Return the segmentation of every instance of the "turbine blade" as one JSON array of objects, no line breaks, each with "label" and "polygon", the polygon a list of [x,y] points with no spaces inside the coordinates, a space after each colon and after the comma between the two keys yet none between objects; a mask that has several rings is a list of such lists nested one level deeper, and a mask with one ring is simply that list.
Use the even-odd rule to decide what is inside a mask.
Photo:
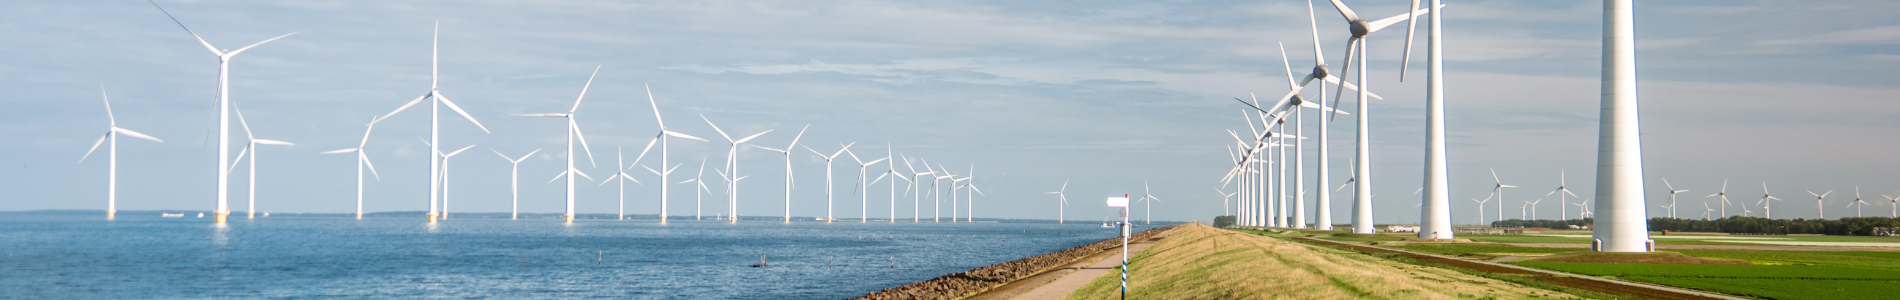
[{"label": "turbine blade", "polygon": [[451,157],[456,155],[464,151],[473,147],[475,145],[469,145],[455,151],[453,151],[445,155],[444,154],[444,158]]},{"label": "turbine blade", "polygon": [[555,177],[547,182],[548,183],[552,183],[560,179],[568,173],[569,172],[565,171],[559,174]]},{"label": "turbine blade", "polygon": [[[657,107],[657,100],[652,96],[650,85],[646,84],[643,84],[646,93],[649,98],[650,104],[655,114],[656,121],[664,132],[665,128],[664,123],[660,113]],[[704,141],[703,139],[700,140]]]},{"label": "turbine blade", "polygon": [[788,151],[779,149],[761,146],[748,144],[747,146],[749,146],[770,151],[782,153],[788,153],[786,152]]},{"label": "turbine blade", "polygon": [[1316,18],[1311,0],[1307,1],[1309,16],[1309,24],[1311,29],[1315,63],[1320,65],[1324,65],[1325,60],[1323,56],[1323,51],[1318,36]]},{"label": "turbine blade", "polygon": [[130,136],[148,140],[162,143],[163,141],[157,138],[141,133],[127,129],[115,127],[112,130],[115,132],[124,134]]},{"label": "turbine blade", "polygon": [[1293,77],[1291,73],[1290,61],[1287,59],[1286,52],[1284,48],[1284,44],[1285,43],[1281,42],[1276,45],[1278,45],[1283,62],[1283,65],[1287,80],[1290,89],[1298,90],[1301,87],[1295,83]]},{"label": "turbine blade", "polygon": [[572,118],[568,118],[568,122],[573,131],[575,136],[582,146],[585,152],[587,153],[589,160],[591,166],[597,167],[597,164],[591,154],[591,150],[588,145],[580,128]]},{"label": "turbine blade", "polygon": [[700,117],[712,127],[724,138],[730,142],[735,143],[733,139],[729,138],[731,137],[725,133],[715,124],[701,114]]},{"label": "turbine blade", "polygon": [[[1343,82],[1338,79],[1338,76],[1330,76],[1325,79],[1326,82],[1341,86],[1343,89],[1341,90],[1348,90],[1357,91],[1359,90],[1358,86],[1349,82]],[[1376,94],[1376,93],[1368,92],[1369,97],[1374,99],[1385,100],[1380,96]],[[1336,102],[1334,107],[1338,107]]]},{"label": "turbine blade", "polygon": [[590,76],[588,80],[581,91],[576,101],[567,113],[572,114],[577,110],[585,95],[591,84],[601,67],[597,65],[596,69]]},{"label": "turbine blade", "polygon": [[398,113],[416,105],[428,98],[431,94],[425,94],[401,106],[395,110],[379,118],[372,120],[372,124],[392,116]]},{"label": "turbine blade", "polygon": [[334,150],[321,152],[319,154],[332,154],[349,153],[359,151],[359,148],[351,148],[347,149]]},{"label": "turbine blade", "polygon": [[[1406,41],[1402,57],[1400,81],[1403,82],[1409,68],[1409,60],[1416,29],[1416,15],[1409,14],[1407,20],[1408,24],[1406,32]],[[1419,0],[1413,0],[1411,7],[1412,12],[1418,10]]]},{"label": "turbine blade", "polygon": [[639,165],[639,163],[649,152],[653,147],[663,137],[657,136],[652,139],[649,142],[636,158],[632,165],[624,166],[617,166],[616,169],[631,169],[633,165]]},{"label": "turbine blade", "polygon": [[103,144],[106,140],[112,134],[112,130],[107,133],[102,135],[102,137],[97,141],[95,143],[77,163],[81,163],[89,157],[99,146]]},{"label": "turbine blade", "polygon": [[276,145],[293,146],[296,144],[292,143],[283,141],[264,139],[254,139],[253,142],[260,144],[271,145]]},{"label": "turbine blade", "polygon": [[[1397,15],[1368,23],[1368,32],[1376,32],[1381,29],[1405,20],[1412,19],[1416,16],[1430,12],[1430,10],[1413,8],[1415,9],[1407,13]],[[1443,8],[1445,4],[1439,4],[1436,8]]]},{"label": "turbine blade", "polygon": [[215,55],[223,56],[224,52],[217,49],[213,46],[191,31],[177,19],[171,15],[154,1],[148,0],[151,3],[163,13],[191,35],[205,47]]},{"label": "turbine blade", "polygon": [[1344,19],[1349,22],[1362,19],[1360,17],[1344,4],[1338,0],[1330,0],[1335,7],[1341,14]]},{"label": "turbine blade", "polygon": [[735,144],[745,143],[750,140],[760,136],[766,133],[773,131],[774,130],[768,130],[743,138],[733,142]]},{"label": "turbine blade", "polygon": [[304,32],[309,30],[304,30],[290,33],[262,41],[238,49],[225,54],[225,56],[234,56],[249,49],[259,46],[263,44],[299,33]]},{"label": "turbine blade", "polygon": [[674,137],[690,139],[702,141],[708,141],[708,140],[701,138],[681,133],[668,130],[662,130],[663,134]]},{"label": "turbine blade", "polygon": [[490,131],[478,121],[463,110],[448,98],[442,95],[439,92],[435,94],[442,102],[446,106],[473,123],[486,133],[490,133]]},{"label": "turbine blade", "polygon": [[372,163],[365,153],[361,151],[358,151],[358,157],[361,162],[369,169],[378,181],[380,181],[380,176],[377,172]]},{"label": "turbine blade", "polygon": [[508,114],[511,116],[536,117],[567,117],[569,114],[559,113],[538,113],[536,114]]}]

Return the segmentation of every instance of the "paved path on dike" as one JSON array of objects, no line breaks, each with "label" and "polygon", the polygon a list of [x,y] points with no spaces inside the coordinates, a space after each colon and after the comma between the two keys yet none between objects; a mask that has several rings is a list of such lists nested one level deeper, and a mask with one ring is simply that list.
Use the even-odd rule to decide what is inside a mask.
[{"label": "paved path on dike", "polygon": [[[1121,262],[1121,249],[1114,248],[1043,274],[1020,280],[969,299],[977,300],[1060,300],[1096,279],[1112,272],[1117,272],[1116,268]],[[1146,241],[1131,241],[1129,248],[1131,256],[1139,253],[1161,239],[1173,233],[1171,230]]]}]

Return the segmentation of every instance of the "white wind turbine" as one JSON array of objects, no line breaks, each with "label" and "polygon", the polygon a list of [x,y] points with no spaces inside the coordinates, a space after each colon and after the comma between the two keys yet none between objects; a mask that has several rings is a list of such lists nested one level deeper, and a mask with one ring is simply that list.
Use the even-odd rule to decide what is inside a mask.
[{"label": "white wind turbine", "polygon": [[1715,209],[1711,208],[1708,206],[1708,202],[1704,201],[1705,208],[1705,212],[1703,216],[1704,221],[1708,221],[1709,219],[1710,214],[1714,213]]},{"label": "white wind turbine", "polygon": [[1536,220],[1536,213],[1537,205],[1544,199],[1543,198],[1533,201],[1525,201],[1529,204],[1531,214],[1529,220]]},{"label": "white wind turbine", "polygon": [[[935,172],[915,172],[914,167],[910,162],[907,157],[902,157],[907,166],[907,170],[912,173],[910,181],[912,185],[910,191],[918,191],[913,194],[913,223],[920,223],[920,214],[921,186],[920,177],[927,175],[933,175]],[[934,182],[933,187],[934,190]]]},{"label": "white wind turbine", "polygon": [[826,172],[826,185],[825,190],[827,201],[826,218],[826,222],[836,221],[833,215],[833,201],[834,197],[833,188],[833,166],[832,161],[848,150],[854,143],[842,145],[841,149],[830,155],[826,155],[813,149],[808,146],[804,146],[807,150],[824,159],[827,165]]},{"label": "white wind turbine", "polygon": [[[1066,179],[1060,190],[1053,192],[1047,192],[1047,194],[1058,194],[1058,208],[1059,212],[1058,223],[1063,223],[1065,216],[1065,211],[1067,203],[1065,194],[1066,190],[1066,186],[1070,180]],[[1232,194],[1223,193],[1224,196],[1231,196]],[[1222,204],[1226,203],[1225,197]]]},{"label": "white wind turbine", "polygon": [[[510,114],[514,116],[535,117],[552,117],[565,119],[567,126],[567,144],[565,154],[566,165],[564,170],[555,179],[566,177],[565,204],[564,221],[571,224],[575,216],[575,194],[574,179],[571,175],[578,175],[593,180],[574,166],[573,143],[578,139],[589,160],[591,165],[596,163],[577,123],[574,119],[574,115],[585,95],[593,80],[601,67],[597,67],[584,85],[576,101],[566,113]],[[450,107],[454,107],[451,103]]]},{"label": "white wind turbine", "polygon": [[[247,218],[254,218],[256,210],[255,207],[256,197],[255,193],[256,189],[256,173],[257,153],[251,150],[258,145],[274,145],[293,146],[296,144],[283,141],[255,138],[250,129],[246,120],[239,109],[234,105],[233,110],[238,116],[241,126],[245,131],[248,143],[240,152],[237,159],[241,160],[245,159],[246,153],[250,154],[248,175]],[[232,166],[233,170],[236,166]]]},{"label": "white wind turbine", "polygon": [[790,156],[793,151],[793,147],[799,145],[797,141],[801,138],[803,133],[810,127],[808,123],[795,137],[785,149],[779,149],[766,147],[755,145],[749,145],[757,148],[777,152],[785,155],[786,166],[785,181],[785,201],[784,222],[789,224],[790,220],[791,192],[794,185],[794,176]]},{"label": "white wind turbine", "polygon": [[702,158],[702,163],[699,169],[698,173],[694,179],[690,179],[676,183],[677,184],[694,183],[696,187],[695,192],[695,220],[700,220],[702,216],[701,214],[702,192],[706,193],[710,193],[710,189],[705,186],[703,179],[703,173],[705,169],[705,162]]},{"label": "white wind turbine", "polygon": [[366,154],[365,148],[369,134],[373,131],[373,127],[378,119],[373,117],[366,127],[365,133],[357,148],[352,148],[320,152],[323,154],[356,153],[357,171],[357,190],[356,213],[356,219],[361,219],[363,215],[362,203],[363,197],[363,183],[362,172],[364,167],[368,167],[373,176],[380,180],[380,176],[376,172]]},{"label": "white wind turbine", "polygon": [[116,214],[116,165],[117,157],[116,152],[117,136],[122,134],[162,143],[163,141],[154,137],[116,126],[116,119],[111,110],[109,100],[102,86],[102,99],[105,104],[109,125],[108,130],[87,152],[77,163],[81,163],[102,144],[109,142],[108,149],[108,207],[106,211],[108,219],[114,219]]},{"label": "white wind turbine", "polygon": [[965,203],[966,207],[965,216],[966,223],[973,223],[974,207],[973,208],[974,198],[977,195],[988,196],[979,190],[981,189],[976,185],[974,183],[974,175],[973,164],[969,171],[969,175],[964,178],[969,183],[965,183],[964,186],[970,189],[972,193],[966,193],[966,199]]},{"label": "white wind turbine", "polygon": [[[888,169],[884,174],[879,177],[881,178],[887,175],[892,177],[894,181],[890,184],[889,199],[889,223],[895,223],[895,201],[897,196],[895,189],[898,183],[896,181],[901,179],[907,181],[912,180],[904,176],[895,171],[895,161],[886,163]],[[886,159],[898,157],[893,154],[893,147],[887,141],[887,155]]]},{"label": "white wind turbine", "polygon": [[1579,196],[1567,190],[1567,176],[1564,170],[1560,169],[1560,185],[1552,191],[1546,194],[1545,198],[1554,194],[1560,197],[1560,213],[1559,220],[1567,216],[1567,206],[1569,203],[1566,196]]},{"label": "white wind turbine", "polygon": [[542,149],[536,149],[524,155],[520,159],[511,158],[491,148],[493,152],[511,163],[511,220],[518,219],[518,169],[519,163],[530,157]]},{"label": "white wind turbine", "polygon": [[1762,199],[1758,201],[1758,205],[1762,205],[1764,208],[1764,218],[1772,219],[1772,204],[1771,200],[1776,201],[1782,200],[1771,195],[1768,190],[1764,180],[1763,185],[1764,191],[1764,195]]},{"label": "white wind turbine", "polygon": [[1670,196],[1670,202],[1668,214],[1670,218],[1678,218],[1677,211],[1678,207],[1676,203],[1676,194],[1683,192],[1690,191],[1688,190],[1678,190],[1674,189],[1672,185],[1669,184],[1665,177],[1664,179],[1665,185],[1670,191],[1669,198]]},{"label": "white wind turbine", "polygon": [[[940,182],[944,179],[948,179],[953,177],[946,171],[940,172],[930,168],[928,163],[920,158],[920,162],[926,165],[927,170],[932,172],[929,174],[942,174],[940,175],[933,175],[933,184],[931,192],[932,193],[935,204],[933,211],[933,222],[940,222],[941,216],[941,199],[942,194],[939,189]],[[954,214],[953,216],[953,223],[954,221]]]},{"label": "white wind turbine", "polygon": [[1868,204],[1862,200],[1859,192],[1858,185],[1855,188],[1855,200],[1847,206],[1854,206],[1858,205],[1856,208],[1856,217],[1864,217],[1861,214],[1862,209]]},{"label": "white wind turbine", "polygon": [[857,181],[861,188],[856,192],[861,196],[861,223],[868,222],[868,184],[866,174],[868,166],[876,164],[889,159],[889,157],[879,159],[868,162],[862,160],[851,151],[845,150],[846,154],[853,158],[856,163],[860,165],[860,170]]},{"label": "white wind turbine", "polygon": [[956,223],[958,212],[958,206],[957,190],[961,188],[961,186],[958,182],[964,181],[969,179],[969,177],[957,178],[954,174],[947,172],[948,169],[941,164],[937,165],[951,182],[951,190],[950,188],[952,203],[951,205],[952,209],[952,223]]},{"label": "white wind turbine", "polygon": [[[600,182],[597,186],[602,186],[607,183],[612,182],[617,184],[617,220],[625,220],[625,216],[624,209],[625,205],[624,196],[624,182],[631,181],[643,185],[643,184],[629,174],[625,173],[625,170],[633,165],[626,165],[624,161],[624,156],[623,149],[616,148],[616,172],[608,178]],[[652,171],[657,174],[663,174],[648,167],[648,171]],[[665,211],[661,211],[660,215],[664,215]],[[662,181],[663,186],[665,181]]]},{"label": "white wind turbine", "polygon": [[1513,188],[1518,187],[1513,185],[1504,185],[1496,174],[1494,168],[1490,168],[1491,173],[1494,177],[1494,191],[1492,194],[1496,196],[1499,201],[1498,208],[1499,220],[1503,219],[1502,205],[1501,207],[1504,197],[1501,193],[1502,188]]},{"label": "white wind turbine", "polygon": [[449,204],[448,189],[448,182],[449,158],[459,154],[475,145],[469,145],[455,151],[444,154],[438,151],[437,154],[441,156],[442,162],[441,170],[442,188],[441,219],[448,219],[448,208]]},{"label": "white wind turbine", "polygon": [[1155,201],[1162,201],[1157,197],[1152,196],[1149,187],[1147,180],[1144,180],[1144,195],[1135,201],[1139,203],[1146,203],[1144,220],[1144,224],[1151,224],[1152,208],[1152,203]]},{"label": "white wind turbine", "polygon": [[737,203],[737,182],[746,177],[738,176],[737,169],[737,157],[736,153],[740,145],[773,130],[768,130],[749,136],[735,140],[725,133],[718,126],[702,115],[702,119],[715,129],[719,134],[729,142],[729,151],[727,157],[727,170],[722,174],[726,174],[730,179],[727,184],[728,208],[727,214],[730,222],[736,223],[738,213],[736,209]]},{"label": "white wind turbine", "polygon": [[1667,218],[1675,218],[1673,211],[1673,205],[1659,205],[1659,207],[1664,209],[1666,219]]},{"label": "white wind turbine", "polygon": [[[1304,77],[1289,95],[1282,97],[1283,101],[1297,97],[1299,91],[1316,79],[1322,82],[1319,91],[1320,104],[1306,105],[1304,99],[1293,105],[1318,108],[1337,114],[1342,112],[1321,105],[1326,96],[1324,92],[1325,83],[1331,83],[1346,89],[1358,91],[1358,87],[1347,82],[1342,82],[1338,76],[1331,76],[1324,58],[1317,31],[1317,23],[1311,0],[1307,2],[1309,10],[1309,23],[1312,34],[1315,64],[1310,73]],[[1320,122],[1320,136],[1318,142],[1318,170],[1316,186],[1323,190],[1330,185],[1328,152],[1329,122]],[[1316,222],[1319,230],[1331,230],[1330,207],[1330,193],[1320,193],[1316,198]],[[1368,92],[1369,97],[1382,99],[1382,97]],[[1288,78],[1291,79],[1289,62]],[[1295,118],[1303,119],[1303,113]],[[1297,129],[1299,134],[1303,135],[1303,130]],[[1303,124],[1303,120],[1295,123]],[[1284,63],[1284,50],[1282,50]],[[1303,158],[1301,166],[1303,170]]]},{"label": "white wind turbine", "polygon": [[1495,195],[1495,193],[1482,200],[1475,198],[1470,199],[1477,203],[1477,207],[1479,208],[1478,217],[1479,218],[1478,225],[1484,225],[1484,204],[1491,200]]},{"label": "white wind turbine", "polygon": [[1808,193],[1816,197],[1817,197],[1817,214],[1819,217],[1819,219],[1825,219],[1824,210],[1824,198],[1833,192],[1830,189],[1829,191],[1819,194],[1812,193],[1811,191],[1805,191]]},{"label": "white wind turbine", "polygon": [[1730,201],[1726,197],[1726,185],[1729,180],[1725,179],[1721,189],[1717,193],[1706,196],[1704,198],[1713,197],[1718,197],[1721,201],[1721,216],[1724,217],[1730,216],[1726,212],[1726,207],[1730,205]]},{"label": "white wind turbine", "polygon": [[1890,207],[1892,210],[1889,217],[1900,218],[1900,197],[1893,197],[1887,196],[1883,194],[1882,197],[1890,200]]},{"label": "white wind turbine", "polygon": [[[251,48],[279,39],[302,32],[295,32],[275,37],[234,50],[220,50],[192,32],[178,20],[153,1],[149,1],[188,33],[219,58],[218,93],[218,113],[219,117],[218,132],[217,182],[215,222],[220,224],[225,223],[229,212],[227,199],[229,186],[228,174],[230,158],[228,153],[229,143],[229,95],[228,91],[229,81],[229,62],[237,55]],[[114,210],[109,209],[109,216]]]},{"label": "white wind turbine", "polygon": [[1580,207],[1579,216],[1579,220],[1589,217],[1588,208],[1588,200],[1584,200],[1577,203],[1571,204],[1569,205],[1575,205]]},{"label": "white wind turbine", "polygon": [[[1369,34],[1399,22],[1427,12],[1427,10],[1415,10],[1396,16],[1374,21],[1369,21],[1360,17],[1339,0],[1330,0],[1349,24],[1349,29],[1352,35],[1348,40],[1348,49],[1344,70],[1350,73],[1352,65],[1352,59],[1357,55],[1360,68],[1357,81],[1360,86],[1357,105],[1357,135],[1355,172],[1367,178],[1356,178],[1353,229],[1353,233],[1374,233],[1371,208],[1370,151],[1367,100],[1370,94],[1366,89],[1366,49],[1363,39]],[[1338,107],[1337,103],[1343,96],[1343,86],[1335,91],[1337,95],[1334,107]]]},{"label": "white wind turbine", "polygon": [[1524,201],[1525,203],[1520,206],[1520,218],[1523,218],[1525,220],[1529,220],[1529,216],[1528,212],[1531,204],[1529,201]]},{"label": "white wind turbine", "polygon": [[[437,22],[432,39],[430,91],[378,119],[378,121],[388,118],[419,103],[426,99],[431,101],[431,125],[429,142],[431,146],[430,152],[441,152],[434,145],[439,145],[439,111],[441,106],[446,106],[468,120],[486,133],[490,133],[487,129],[448,98],[440,93],[438,87],[438,58],[437,54],[439,46],[439,22]],[[430,157],[430,191],[428,220],[432,223],[436,221],[438,210],[437,202],[440,192],[440,160],[434,156]]]},{"label": "white wind turbine", "polygon": [[[635,160],[636,165],[653,146],[654,142],[658,141],[661,151],[661,165],[665,167],[668,163],[668,145],[666,137],[684,138],[706,142],[707,140],[682,133],[672,131],[665,126],[657,105],[657,101],[651,92],[650,86],[644,86],[649,99],[650,105],[653,109],[660,131]],[[660,204],[661,204],[659,216],[661,224],[667,222],[669,185],[664,183],[669,182],[671,170],[661,173]],[[696,189],[696,221],[700,218],[699,213],[698,192]],[[705,189],[703,185],[703,180],[696,180],[699,184],[701,189]],[[701,176],[703,174],[703,167],[704,161],[702,160]]]}]

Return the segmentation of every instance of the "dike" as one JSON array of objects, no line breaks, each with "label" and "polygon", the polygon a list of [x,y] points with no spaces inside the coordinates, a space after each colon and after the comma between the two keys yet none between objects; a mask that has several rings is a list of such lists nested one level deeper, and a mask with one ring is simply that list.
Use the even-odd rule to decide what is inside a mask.
[{"label": "dike", "polygon": [[[959,299],[981,293],[995,287],[1052,270],[1080,259],[1121,247],[1121,239],[1117,237],[1054,252],[1036,255],[1013,261],[980,267],[968,271],[949,274],[928,280],[921,281],[870,293],[853,299],[870,300],[905,299]],[[1130,240],[1143,240],[1175,228],[1181,225],[1171,225],[1166,227],[1153,228],[1136,233]]]}]

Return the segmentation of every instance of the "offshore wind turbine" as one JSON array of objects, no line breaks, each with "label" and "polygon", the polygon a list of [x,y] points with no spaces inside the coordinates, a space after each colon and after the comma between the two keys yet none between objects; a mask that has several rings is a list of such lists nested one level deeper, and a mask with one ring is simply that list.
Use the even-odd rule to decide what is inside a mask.
[{"label": "offshore wind turbine", "polygon": [[249,169],[247,172],[248,179],[247,212],[247,218],[254,218],[256,210],[255,207],[256,175],[257,151],[250,151],[258,145],[274,145],[293,146],[296,144],[283,141],[255,138],[240,110],[235,105],[231,108],[238,116],[241,125],[245,132],[247,139],[247,144],[240,152],[237,159],[243,160],[248,152],[250,156],[249,163]]},{"label": "offshore wind turbine", "polygon": [[[791,191],[794,185],[794,174],[791,165],[791,160],[790,156],[794,146],[800,145],[796,142],[801,138],[803,133],[810,127],[808,123],[784,149],[779,149],[754,145],[749,145],[754,147],[784,154],[786,163],[785,166],[786,170],[785,177],[785,200],[784,223],[790,223]],[[703,173],[703,163],[701,172]]]},{"label": "offshore wind turbine", "polygon": [[574,114],[578,108],[593,80],[601,67],[597,66],[583,87],[576,101],[566,113],[510,114],[514,116],[535,117],[556,117],[565,119],[567,126],[567,144],[565,156],[566,164],[565,169],[556,179],[566,176],[565,204],[564,221],[571,224],[575,216],[575,194],[574,179],[572,175],[579,175],[592,180],[591,176],[587,176],[582,172],[574,167],[574,157],[573,148],[574,142],[578,139],[589,160],[591,166],[596,163],[575,119]]},{"label": "offshore wind turbine", "polygon": [[[1070,180],[1066,179],[1060,190],[1053,192],[1046,192],[1049,194],[1058,194],[1058,212],[1059,210],[1058,224],[1063,223],[1065,216],[1065,211],[1067,203],[1066,198],[1066,186]],[[1232,196],[1232,194],[1223,193],[1224,196]],[[1226,203],[1224,197],[1223,202],[1224,205]]]},{"label": "offshore wind turbine", "polygon": [[965,179],[969,182],[964,184],[964,186],[970,189],[972,193],[966,193],[966,199],[965,203],[967,208],[965,212],[966,223],[973,223],[974,207],[973,208],[974,198],[977,195],[982,195],[986,196],[974,182],[974,175],[973,166],[972,166],[969,174]]},{"label": "offshore wind turbine", "polygon": [[1665,185],[1669,189],[1670,193],[1669,195],[1670,199],[1669,214],[1668,212],[1670,218],[1678,218],[1677,211],[1678,207],[1676,203],[1676,194],[1683,192],[1690,191],[1688,190],[1678,190],[1674,189],[1672,185],[1669,184],[1665,177],[1664,179]]},{"label": "offshore wind turbine", "polygon": [[826,161],[827,166],[826,171],[826,182],[825,191],[827,200],[826,221],[828,223],[835,221],[833,214],[833,201],[834,197],[833,188],[833,166],[832,161],[848,150],[854,143],[842,145],[841,149],[830,155],[826,155],[813,149],[808,146],[800,145]]},{"label": "offshore wind turbine", "polygon": [[[624,207],[625,207],[624,194],[624,183],[631,180],[637,184],[644,184],[633,178],[630,174],[625,173],[625,169],[633,166],[624,163],[624,156],[623,149],[616,148],[616,172],[608,178],[596,185],[601,186],[612,181],[617,184],[617,220],[625,220]],[[662,173],[648,168],[649,171],[653,171],[656,175]],[[666,211],[661,211],[659,215],[664,215]],[[665,181],[662,181],[663,186]]]},{"label": "offshore wind turbine", "polygon": [[866,174],[868,166],[876,164],[889,159],[889,157],[879,159],[868,162],[862,160],[851,151],[845,150],[845,153],[849,155],[856,163],[860,164],[860,170],[857,180],[860,186],[858,193],[861,197],[861,223],[868,222],[868,185],[871,183],[866,181]]},{"label": "offshore wind turbine", "polygon": [[1546,194],[1545,198],[1554,194],[1560,196],[1560,203],[1564,203],[1560,207],[1560,214],[1559,218],[1561,219],[1567,216],[1567,206],[1569,203],[1566,196],[1577,196],[1577,195],[1567,190],[1567,180],[1566,172],[1560,168],[1560,184],[1557,188]]},{"label": "offshore wind turbine", "polygon": [[453,157],[474,146],[475,145],[469,145],[455,151],[444,154],[438,151],[436,154],[441,156],[442,162],[441,174],[442,182],[442,202],[441,219],[448,219],[448,205],[449,201],[448,192],[448,172],[449,168],[448,159]]},{"label": "offshore wind turbine", "polygon": [[362,219],[363,213],[362,205],[363,195],[363,184],[362,171],[366,165],[374,176],[380,181],[380,176],[376,172],[366,154],[365,146],[366,148],[367,139],[378,119],[372,116],[372,120],[366,126],[365,133],[357,148],[352,148],[320,152],[325,154],[356,153],[357,171],[357,190],[356,213],[356,219]]},{"label": "offshore wind turbine", "polygon": [[1730,205],[1730,201],[1726,197],[1725,192],[1728,179],[1724,179],[1724,181],[1721,189],[1718,193],[1705,196],[1705,198],[1712,197],[1718,197],[1721,201],[1722,205],[1721,210],[1721,217],[1726,217],[1730,216],[1726,212],[1726,207]]},{"label": "offshore wind turbine", "polygon": [[727,157],[727,170],[723,173],[728,175],[730,179],[727,183],[728,187],[727,191],[728,201],[728,217],[731,223],[736,223],[738,211],[736,211],[737,201],[737,189],[738,181],[746,177],[739,176],[737,168],[737,157],[736,153],[740,145],[773,130],[768,130],[749,136],[735,140],[725,133],[718,126],[702,115],[699,115],[724,138],[729,142],[729,151]]},{"label": "offshore wind turbine", "polygon": [[933,222],[940,222],[941,216],[941,199],[942,194],[939,189],[940,180],[951,178],[953,177],[946,171],[940,172],[930,168],[928,163],[920,158],[920,162],[926,165],[927,170],[931,171],[931,174],[942,174],[940,175],[933,175],[933,184],[931,192],[932,192],[935,203],[935,208],[933,208]]},{"label": "offshore wind turbine", "polygon": [[493,152],[511,163],[511,220],[518,220],[518,169],[519,163],[530,157],[542,149],[536,149],[524,155],[520,159],[511,158],[491,148]]},{"label": "offshore wind turbine", "polygon": [[[921,186],[920,177],[934,174],[934,172],[916,172],[913,165],[910,162],[907,157],[900,156],[906,164],[908,171],[912,173],[910,181],[913,186],[909,189],[918,193],[913,194],[913,223],[920,223]],[[934,182],[933,187],[934,190]]]},{"label": "offshore wind turbine", "polygon": [[[655,114],[656,122],[661,130],[636,159],[636,164],[652,147],[656,140],[660,145],[661,153],[661,164],[664,168],[668,163],[668,144],[665,137],[685,138],[704,142],[708,140],[681,133],[672,131],[665,126],[657,105],[657,101],[651,92],[650,85],[643,85],[648,96],[650,104]],[[660,203],[660,222],[664,224],[667,220],[669,193],[668,183],[671,170],[661,174]],[[696,189],[696,220],[700,219],[698,204],[698,192]],[[706,189],[703,185],[703,180],[695,180],[699,183],[701,189]],[[703,174],[703,167],[704,161],[702,160],[701,176]]]},{"label": "offshore wind turbine", "polygon": [[[1371,210],[1370,150],[1367,102],[1369,95],[1366,79],[1366,46],[1363,40],[1369,34],[1427,11],[1423,10],[1415,10],[1395,16],[1375,21],[1369,21],[1360,17],[1339,0],[1330,0],[1349,24],[1349,29],[1352,35],[1348,40],[1348,48],[1344,70],[1350,73],[1355,53],[1359,59],[1359,72],[1357,81],[1360,87],[1357,99],[1357,115],[1356,156],[1355,171],[1360,175],[1357,179],[1353,216],[1353,233],[1375,233],[1373,226],[1373,216]],[[1335,108],[1343,94],[1343,85],[1336,92]]]},{"label": "offshore wind turbine", "polygon": [[[426,99],[431,101],[431,122],[429,143],[432,153],[441,151],[434,145],[439,145],[439,119],[440,107],[445,105],[468,120],[486,133],[490,132],[480,123],[445,96],[439,92],[438,83],[438,77],[439,21],[437,21],[432,38],[431,65],[431,75],[430,90],[426,93],[378,119],[378,121],[388,118],[419,103]],[[438,202],[440,191],[440,161],[437,156],[430,156],[430,191],[428,219],[430,223],[436,222],[438,211]]]},{"label": "offshore wind turbine", "polygon": [[[897,196],[895,189],[897,185],[896,181],[900,179],[905,180],[909,180],[895,171],[895,161],[887,163],[887,170],[884,175],[880,175],[880,178],[887,175],[893,177],[893,181],[890,185],[889,198],[890,196],[889,217],[889,223],[895,223],[895,201]],[[899,156],[893,155],[893,147],[887,141],[887,155],[886,159],[894,158]]]},{"label": "offshore wind turbine", "polygon": [[705,170],[705,162],[702,158],[702,163],[695,178],[682,181],[674,184],[694,183],[696,185],[695,194],[695,220],[700,220],[702,216],[701,214],[702,192],[706,193],[710,193],[710,189],[705,186],[703,179],[703,174]]},{"label": "offshore wind turbine", "polygon": [[[216,178],[217,195],[216,199],[215,222],[220,224],[225,223],[229,212],[227,199],[229,186],[228,173],[230,159],[228,151],[229,146],[229,109],[230,105],[228,89],[229,83],[229,62],[237,55],[247,50],[272,41],[302,32],[295,32],[275,37],[234,50],[220,50],[192,32],[178,20],[153,1],[147,0],[203,45],[219,59],[218,92],[218,112],[219,118],[218,129],[219,133]],[[109,208],[109,215],[113,213],[116,209]]]},{"label": "offshore wind turbine", "polygon": [[116,214],[116,183],[117,157],[116,152],[117,136],[122,134],[162,143],[163,141],[154,137],[116,126],[116,120],[110,108],[109,98],[106,94],[102,84],[101,91],[108,118],[109,129],[103,135],[76,164],[81,163],[102,144],[109,142],[107,155],[108,165],[108,207],[106,211],[108,219],[114,219]]},{"label": "offshore wind turbine", "polygon": [[957,194],[957,190],[962,187],[957,183],[969,179],[969,177],[960,178],[956,178],[954,174],[947,172],[948,168],[939,163],[938,168],[943,171],[946,177],[951,180],[951,190],[950,188],[952,203],[951,205],[952,209],[952,223],[956,223],[956,218],[958,214],[958,210],[957,206],[958,202]]},{"label": "offshore wind turbine", "polygon": [[1824,198],[1833,192],[1830,189],[1829,191],[1819,194],[1812,193],[1811,191],[1805,191],[1808,193],[1816,197],[1817,199],[1817,214],[1819,217],[1819,219],[1825,219],[1824,210]]}]

